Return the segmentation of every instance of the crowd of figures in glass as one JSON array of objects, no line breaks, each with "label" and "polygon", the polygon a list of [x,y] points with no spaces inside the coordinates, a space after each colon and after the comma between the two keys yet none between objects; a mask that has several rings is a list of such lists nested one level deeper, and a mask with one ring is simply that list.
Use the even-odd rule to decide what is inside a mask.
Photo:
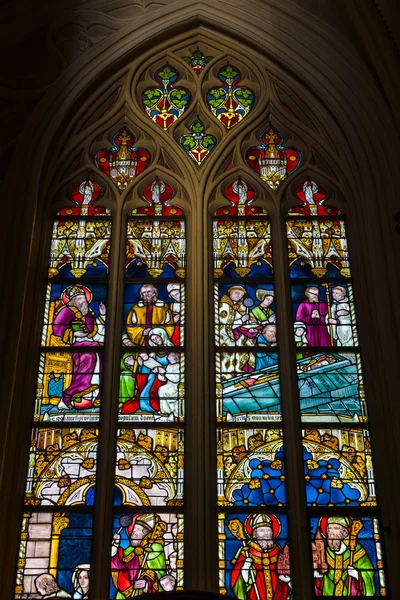
[{"label": "crowd of figures in glass", "polygon": [[146,205],[135,209],[128,221],[126,255],[126,279],[124,297],[124,328],[123,326],[120,389],[120,421],[152,420],[171,421],[183,420],[184,382],[184,356],[182,349],[184,341],[185,307],[185,288],[184,283],[186,264],[185,220],[181,208],[169,204],[173,192],[170,186],[162,180],[156,179],[143,190]]},{"label": "crowd of figures in glass", "polygon": [[[317,511],[311,518],[311,535],[315,592],[316,596],[385,596],[386,592],[378,518],[370,513],[376,505],[375,486],[366,402],[362,375],[348,245],[344,217],[338,209],[329,206],[326,202],[327,193],[320,185],[308,179],[296,189],[297,197],[302,203],[290,209],[287,224],[288,253],[301,420],[304,424],[303,437],[304,468],[307,505]],[[343,506],[343,512],[338,515],[334,510]]]},{"label": "crowd of figures in glass", "polygon": [[32,430],[25,496],[25,510],[23,518],[15,594],[15,598],[88,598],[90,581],[91,537],[96,478],[98,436],[103,368],[103,351],[106,330],[107,288],[111,227],[110,211],[97,204],[102,190],[93,181],[84,181],[72,190],[71,205],[60,210],[54,222],[49,259],[48,279],[43,320],[42,345],[39,361],[37,391],[33,417],[35,426]]},{"label": "crowd of figures in glass", "polygon": [[275,303],[275,294],[273,281],[271,239],[269,219],[264,210],[251,204],[255,194],[253,187],[242,179],[238,179],[227,187],[225,194],[230,204],[223,206],[216,211],[213,222],[214,298],[215,322],[217,417],[219,421],[263,421],[280,419],[280,392],[278,366]]}]

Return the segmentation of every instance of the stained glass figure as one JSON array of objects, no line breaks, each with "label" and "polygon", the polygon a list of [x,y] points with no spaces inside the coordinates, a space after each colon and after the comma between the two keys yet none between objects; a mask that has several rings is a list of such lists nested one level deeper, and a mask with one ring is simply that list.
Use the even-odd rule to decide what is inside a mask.
[{"label": "stained glass figure", "polygon": [[87,598],[90,591],[90,570],[92,538],[92,527],[93,517],[90,513],[68,512],[29,512],[24,512],[22,523],[15,593],[15,598],[27,599],[48,598]]},{"label": "stained glass figure", "polygon": [[190,55],[192,56],[187,56],[183,57],[186,62],[190,65],[193,70],[198,74],[202,72],[207,64],[212,60],[213,56],[205,56],[203,52],[198,48]]},{"label": "stained glass figure", "polygon": [[198,118],[190,126],[191,133],[181,136],[180,143],[184,149],[199,166],[208,155],[215,147],[218,139],[213,135],[206,132],[204,123]]},{"label": "stained glass figure", "polygon": [[[273,283],[257,284],[246,283],[242,284],[216,284],[214,288],[215,323],[215,341],[217,346],[244,346],[249,348],[261,345],[261,350],[277,347],[276,329],[275,296]],[[252,365],[252,370],[270,365],[263,362],[260,357],[260,362],[256,365]]]},{"label": "stained glass figure", "polygon": [[[259,353],[251,352],[216,352],[215,358],[216,366],[216,383],[217,417],[218,421],[256,422],[281,420],[281,406],[280,401],[281,395],[278,362],[278,355],[272,352],[267,354],[263,349]],[[267,362],[271,363],[265,366],[261,366]]]},{"label": "stained glass figure", "polygon": [[325,189],[319,184],[311,180],[306,180],[303,184],[299,185],[295,192],[302,204],[291,208],[288,213],[289,216],[297,216],[301,215],[306,216],[327,216],[327,217],[340,215],[342,213],[337,208],[328,206],[324,204],[327,194]]},{"label": "stained glass figure", "polygon": [[376,504],[375,486],[371,455],[371,447],[368,430],[364,429],[308,429],[303,432],[303,448],[307,503],[312,506],[367,506]]},{"label": "stained glass figure", "polygon": [[48,428],[36,428],[32,432],[28,472],[26,482],[25,505],[76,505],[80,504],[90,506],[94,505],[97,458],[98,430],[94,429]]},{"label": "stained glass figure", "polygon": [[217,433],[218,437],[217,446],[217,471],[218,505],[249,506],[283,506],[286,502],[285,477],[282,431],[278,429],[238,429],[219,429]]},{"label": "stained glass figure", "polygon": [[123,342],[124,346],[150,346],[154,348],[159,347],[163,350],[167,347],[183,345],[184,336],[184,284],[154,284],[150,283],[136,284],[126,284],[124,296],[124,317]]},{"label": "stained glass figure", "polygon": [[107,277],[108,269],[111,228],[111,222],[106,219],[92,219],[88,215],[100,215],[105,209],[93,205],[94,198],[99,196],[101,192],[99,187],[90,181],[80,183],[80,187],[75,189],[72,195],[77,206],[70,209],[64,209],[60,212],[64,213],[66,217],[54,221],[49,264],[49,277],[55,277],[59,275],[65,278],[74,278],[78,279],[85,278]]},{"label": "stained glass figure", "polygon": [[183,421],[184,409],[184,373],[185,367],[184,354],[176,351],[170,352],[153,352],[149,354],[144,352],[130,352],[124,351],[121,357],[121,364],[119,402],[119,418],[120,422],[139,421],[143,419],[143,415],[147,415],[157,421]]},{"label": "stained glass figure", "polygon": [[111,549],[111,560],[110,599],[121,599],[134,596],[140,593],[154,593],[178,591],[183,589],[183,567],[184,561],[183,538],[183,514],[147,513],[124,512],[115,514],[113,521],[113,537]]},{"label": "stained glass figure", "polygon": [[39,370],[37,382],[37,392],[35,402],[34,421],[54,422],[71,421],[98,421],[101,401],[102,353],[93,352],[90,347],[81,353],[77,352],[62,351],[41,352],[39,360]]},{"label": "stained glass figure", "polygon": [[377,518],[360,514],[351,514],[347,515],[334,513],[310,518],[311,545],[313,565],[315,592],[316,596],[345,597],[386,596],[386,588],[380,527]]},{"label": "stained glass figure", "polygon": [[104,215],[110,215],[111,211],[107,208],[95,204],[100,197],[102,193],[100,186],[94,182],[89,180],[81,182],[79,186],[75,187],[72,191],[71,196],[75,205],[62,208],[56,213],[60,216],[69,217],[90,217]]},{"label": "stained glass figure", "polygon": [[303,347],[336,346],[341,347],[351,347],[358,344],[358,338],[352,285],[348,283],[339,285],[322,279],[317,286],[313,283],[299,283],[291,286],[292,308],[294,324],[294,331],[296,346]]},{"label": "stained glass figure", "polygon": [[[313,421],[334,423],[367,422],[367,413],[360,355],[346,352],[306,352],[302,351],[296,354],[301,417],[303,422]],[[301,333],[301,327],[297,330]]]},{"label": "stained glass figure", "polygon": [[289,246],[289,254],[290,276],[294,278],[320,278],[324,277],[347,278],[351,277],[348,248],[345,230],[344,221],[336,219],[298,219],[287,221],[287,234]]},{"label": "stained glass figure", "polygon": [[151,156],[147,149],[134,147],[136,138],[127,127],[123,127],[112,137],[112,147],[101,150],[95,155],[95,165],[102,171],[115,183],[120,191],[125,190],[129,183],[146,168],[149,164]]},{"label": "stained glass figure", "polygon": [[[43,346],[58,347],[57,354],[47,354],[48,363],[40,366],[39,379],[56,363],[58,375],[56,380],[56,372],[52,370],[54,383],[59,381],[60,375],[64,374],[62,396],[57,405],[57,412],[70,411],[84,411],[98,407],[101,384],[102,358],[102,348],[105,336],[106,304],[106,286],[101,284],[91,284],[90,287],[74,283],[68,284],[54,283],[47,286],[46,300],[42,341]],[[60,351],[59,347],[75,349],[71,354]],[[55,390],[55,384],[47,392]],[[43,407],[43,413],[49,412]]]},{"label": "stained glass figure", "polygon": [[288,600],[292,597],[291,592],[290,555],[288,540],[287,516],[283,514],[261,513],[253,513],[248,514],[222,513],[218,514],[218,522],[219,582],[219,592],[243,600]]},{"label": "stained glass figure", "polygon": [[143,506],[178,506],[183,504],[183,429],[120,429],[118,433],[117,445],[114,505]]},{"label": "stained glass figure", "polygon": [[248,164],[257,175],[262,179],[275,191],[284,180],[298,168],[301,163],[302,159],[300,151],[293,148],[284,147],[284,137],[277,129],[270,124],[260,136],[260,145],[247,150],[246,155],[246,160]]},{"label": "stained glass figure", "polygon": [[207,95],[207,103],[211,111],[222,124],[229,130],[242,120],[250,112],[254,105],[255,101],[255,93],[248,87],[239,85],[241,78],[241,72],[237,67],[227,64],[219,70],[218,77],[221,82],[220,86],[211,88]]},{"label": "stained glass figure", "polygon": [[144,188],[143,195],[143,199],[146,201],[147,205],[136,208],[131,211],[131,216],[140,215],[151,217],[157,217],[161,216],[170,217],[184,216],[182,209],[174,205],[170,202],[174,194],[172,187],[167,183],[157,178],[153,182],[149,184]]},{"label": "stained glass figure", "polygon": [[141,95],[141,99],[144,110],[151,119],[165,131],[187,110],[191,100],[191,94],[189,90],[183,87],[178,87],[175,85],[180,77],[179,73],[172,65],[165,64],[162,68],[155,73],[154,78],[159,87],[152,87],[144,90]]}]

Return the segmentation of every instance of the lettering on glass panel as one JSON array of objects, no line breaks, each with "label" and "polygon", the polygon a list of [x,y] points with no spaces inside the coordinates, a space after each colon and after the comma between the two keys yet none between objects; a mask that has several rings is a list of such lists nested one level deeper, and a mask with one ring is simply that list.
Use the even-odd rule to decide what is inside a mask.
[{"label": "lettering on glass panel", "polygon": [[[63,420],[66,413],[70,413],[72,418],[78,413],[97,413],[100,402],[102,363],[102,349],[104,345],[106,314],[106,286],[99,284],[90,285],[53,283],[48,285],[47,289],[42,340],[42,345],[51,347],[52,353],[42,354],[39,369],[39,391],[43,394],[41,406],[35,410],[46,419]],[[46,390],[49,403],[45,405]],[[71,348],[72,352],[66,350]],[[47,385],[47,389],[42,386]]]},{"label": "lettering on glass panel", "polygon": [[216,352],[215,356],[216,366],[216,383],[217,419],[227,421],[273,421],[281,419],[280,392],[280,383],[278,361],[278,355],[273,352],[267,353],[261,347],[259,352]]},{"label": "lettering on glass panel", "polygon": [[296,353],[300,408],[302,421],[321,421],[333,423],[338,422],[367,422],[367,411],[361,365],[360,355],[346,352],[307,352],[302,350]]},{"label": "lettering on glass panel", "polygon": [[151,419],[159,421],[172,421],[183,420],[184,408],[184,354],[173,351],[156,351],[150,352],[124,352],[121,357],[120,367],[119,416],[119,421],[128,421],[145,420],[145,414]]}]

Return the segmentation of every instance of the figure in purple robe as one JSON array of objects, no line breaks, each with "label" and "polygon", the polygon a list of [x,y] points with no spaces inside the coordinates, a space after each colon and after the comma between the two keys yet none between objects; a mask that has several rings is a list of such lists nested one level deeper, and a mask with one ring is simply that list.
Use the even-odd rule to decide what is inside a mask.
[{"label": "figure in purple robe", "polygon": [[[71,285],[62,292],[60,305],[56,309],[53,324],[53,335],[60,338],[64,344],[70,345],[75,348],[88,347],[97,347],[104,344],[106,307],[101,301],[99,305],[99,315],[96,319],[94,312],[89,306],[92,299],[92,293],[89,288],[79,285]],[[71,409],[80,410],[93,408],[95,400],[98,396],[100,387],[101,370],[101,353],[76,351],[72,355],[73,366],[72,373],[72,380],[70,386],[64,390],[63,396],[58,405],[59,410]]]},{"label": "figure in purple robe", "polygon": [[319,291],[317,286],[310,286],[305,289],[305,295],[307,300],[299,304],[296,314],[296,321],[300,321],[306,324],[307,328],[307,338],[310,346],[330,346],[331,344],[325,318],[328,312],[327,304],[319,300]]}]

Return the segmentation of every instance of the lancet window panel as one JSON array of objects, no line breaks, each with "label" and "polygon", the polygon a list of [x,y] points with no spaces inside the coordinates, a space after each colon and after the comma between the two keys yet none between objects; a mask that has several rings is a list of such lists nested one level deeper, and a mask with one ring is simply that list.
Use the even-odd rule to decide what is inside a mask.
[{"label": "lancet window panel", "polygon": [[111,216],[109,210],[102,207],[99,201],[102,191],[98,184],[89,180],[85,181],[71,191],[71,205],[59,211],[53,225],[50,249],[36,393],[33,412],[33,424],[27,473],[15,592],[15,598],[35,598],[62,590],[71,596],[79,592],[83,596],[88,593],[91,567],[91,540],[93,528],[93,510],[95,506],[99,432],[104,364],[104,346],[106,333],[107,301],[111,236]]},{"label": "lancet window panel", "polygon": [[116,448],[114,508],[125,512],[114,513],[111,552],[109,598],[132,597],[137,593],[156,593],[183,589],[184,543],[184,447],[185,369],[185,288],[186,266],[186,222],[183,210],[172,203],[173,189],[167,182],[157,177],[143,189],[142,205],[130,211],[126,222],[125,275],[122,309],[121,355],[118,412],[118,427]]},{"label": "lancet window panel", "polygon": [[302,437],[306,500],[310,517],[310,542],[316,595],[341,596],[386,596],[387,588],[382,557],[381,530],[378,511],[371,515],[370,511],[378,508],[367,409],[358,336],[350,259],[344,214],[330,204],[326,190],[315,181],[307,180],[295,190],[299,204],[290,210],[286,225],[287,233],[290,282],[301,420],[304,425]]},{"label": "lancet window panel", "polygon": [[291,579],[286,507],[287,503],[284,444],[282,424],[279,361],[279,349],[277,343],[277,328],[279,321],[276,314],[273,258],[270,222],[266,210],[253,203],[256,190],[247,182],[239,177],[225,189],[225,199],[230,203],[215,210],[213,221],[214,301],[217,422],[217,504],[225,510],[218,515],[219,592],[239,598],[288,598],[291,592]]}]

